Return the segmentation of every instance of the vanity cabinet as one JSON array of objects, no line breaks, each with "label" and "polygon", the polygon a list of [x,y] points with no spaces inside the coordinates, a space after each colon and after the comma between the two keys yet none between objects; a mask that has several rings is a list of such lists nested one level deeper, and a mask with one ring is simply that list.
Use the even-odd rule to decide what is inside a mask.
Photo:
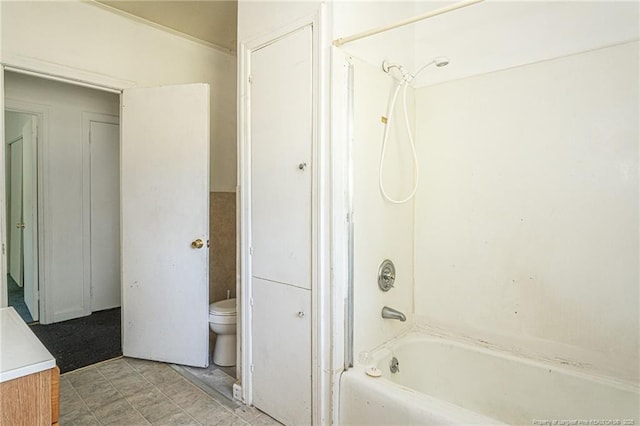
[{"label": "vanity cabinet", "polygon": [[59,412],[59,370],[52,355],[47,350],[18,315],[12,307],[0,309],[0,426],[11,426],[18,425],[41,426],[57,424]]}]

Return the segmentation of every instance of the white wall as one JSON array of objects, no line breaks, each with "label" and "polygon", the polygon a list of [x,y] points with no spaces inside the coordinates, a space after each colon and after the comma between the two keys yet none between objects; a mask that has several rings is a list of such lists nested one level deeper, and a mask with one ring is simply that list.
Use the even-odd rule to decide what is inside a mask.
[{"label": "white wall", "polygon": [[259,0],[240,0],[238,3],[238,43],[246,43],[256,38],[264,37],[281,28],[285,27],[317,13],[320,6],[320,2],[311,0],[307,1],[281,1]]},{"label": "white wall", "polygon": [[31,117],[28,115],[11,111],[5,111],[5,143],[9,143],[14,139],[22,135],[22,129],[27,122]]},{"label": "white wall", "polygon": [[211,191],[236,191],[236,60],[234,56],[123,17],[86,2],[75,1],[55,2],[0,2],[2,25],[0,60],[5,64],[38,69],[60,74],[71,70],[87,80],[104,82],[113,81],[113,85],[148,86],[202,82],[211,84]]},{"label": "white wall", "polygon": [[423,173],[416,203],[415,248],[415,313],[430,324],[502,345],[509,349],[582,364],[627,379],[638,380],[639,299],[638,196],[639,86],[639,43],[634,42],[420,89],[417,93],[418,150]]},{"label": "white wall", "polygon": [[[361,351],[369,351],[409,327],[413,306],[413,200],[401,205],[393,204],[383,199],[378,182],[380,159],[384,128],[381,117],[387,115],[388,102],[396,86],[395,81],[380,69],[354,58],[354,139],[352,148],[354,212],[354,355],[357,361]],[[402,101],[396,103],[395,113],[390,120],[391,125],[383,174],[386,192],[396,199],[406,198],[413,186],[413,165],[402,113]],[[385,259],[393,260],[396,268],[396,286],[386,293],[380,290],[377,283],[378,268]],[[408,321],[404,322],[381,318],[381,311],[385,304],[406,314]],[[411,122],[413,120],[413,89],[410,89],[408,102]]]},{"label": "white wall", "polygon": [[[440,83],[609,46],[638,39],[640,6],[638,2],[620,1],[593,1],[589,2],[563,1],[487,1],[431,17],[425,20],[345,44],[342,49],[378,67],[385,60],[402,63],[409,73],[438,56],[449,56],[452,65],[434,72],[422,72],[413,83],[417,87]],[[451,6],[453,2],[433,1],[336,1],[333,6],[334,38],[341,38],[364,31],[378,28]]]},{"label": "white wall", "polygon": [[45,269],[40,271],[40,284],[45,287],[41,294],[46,294],[44,322],[59,321],[88,314],[91,310],[87,293],[89,289],[83,275],[85,260],[83,245],[89,229],[83,229],[83,213],[87,208],[87,200],[83,200],[83,178],[86,167],[83,163],[83,112],[101,113],[117,116],[119,112],[119,95],[12,73],[5,73],[5,96],[7,108],[17,107],[29,111],[31,107],[38,111],[45,111],[46,121],[39,124],[41,171],[41,188],[44,205],[40,208],[44,222],[40,230],[44,247]]},{"label": "white wall", "polygon": [[[358,33],[391,24],[415,16],[416,2],[400,1],[337,1],[333,6],[333,35],[335,39],[348,37]],[[341,49],[380,69],[383,60],[402,64],[409,72],[415,69],[413,44],[414,45],[416,25],[408,25],[387,32],[351,42],[342,46]]]}]

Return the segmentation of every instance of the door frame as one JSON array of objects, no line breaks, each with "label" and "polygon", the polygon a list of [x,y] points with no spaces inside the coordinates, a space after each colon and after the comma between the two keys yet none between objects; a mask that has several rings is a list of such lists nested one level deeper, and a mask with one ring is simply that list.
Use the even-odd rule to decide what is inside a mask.
[{"label": "door frame", "polygon": [[[3,147],[0,151],[0,164],[6,163],[4,128],[4,109],[36,115],[38,122],[38,140],[36,149],[38,159],[37,170],[41,172],[38,176],[38,214],[38,260],[39,282],[39,313],[40,321],[44,323],[50,323],[54,321],[53,314],[47,308],[49,301],[53,296],[47,290],[46,279],[48,272],[47,265],[44,259],[45,248],[44,231],[50,225],[46,221],[45,201],[44,194],[47,190],[48,179],[44,179],[48,174],[47,163],[42,161],[49,156],[48,132],[49,110],[46,106],[10,99],[5,100],[4,76],[7,71],[94,89],[117,94],[121,96],[123,90],[134,86],[133,81],[119,80],[69,67],[59,67],[43,61],[32,59],[27,60],[18,60],[15,64],[8,61],[0,62],[0,108],[3,112],[0,121],[0,137]],[[0,211],[0,243],[1,247],[0,272],[0,307],[8,306],[7,287],[7,238],[6,231],[7,227],[6,206],[6,184],[5,173],[0,173]]]},{"label": "door frame", "polygon": [[332,419],[332,389],[334,358],[331,336],[334,318],[332,314],[331,243],[331,177],[328,89],[330,85],[329,60],[327,32],[323,26],[324,22],[328,22],[325,5],[321,5],[317,12],[263,36],[239,44],[238,57],[238,203],[237,213],[239,228],[237,244],[239,281],[236,292],[242,295],[238,315],[238,351],[241,400],[248,405],[253,405],[252,343],[251,326],[252,321],[251,300],[248,296],[252,294],[251,245],[251,115],[250,78],[252,53],[279,40],[292,33],[307,26],[312,27],[312,164],[311,219],[312,223],[311,242],[311,380],[312,424],[330,424]]}]

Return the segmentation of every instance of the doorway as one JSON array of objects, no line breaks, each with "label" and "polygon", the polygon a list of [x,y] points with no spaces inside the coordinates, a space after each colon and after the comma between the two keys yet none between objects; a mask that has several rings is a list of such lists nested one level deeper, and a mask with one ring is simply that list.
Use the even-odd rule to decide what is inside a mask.
[{"label": "doorway", "polygon": [[[4,84],[0,88],[6,106],[19,105],[26,111],[39,111],[45,117],[38,155],[40,173],[38,181],[40,231],[38,236],[40,255],[40,324],[56,323],[90,314],[92,307],[91,271],[97,256],[92,256],[91,224],[95,219],[89,207],[97,202],[91,198],[91,149],[83,140],[90,140],[95,133],[120,134],[119,175],[119,205],[120,230],[110,234],[119,234],[119,287],[122,292],[122,348],[126,356],[204,367],[208,365],[209,330],[208,317],[208,250],[200,250],[208,239],[210,116],[210,93],[208,84],[197,83],[145,88],[121,88],[117,90],[64,76],[36,75],[30,71],[4,68]],[[45,83],[62,89],[65,102],[72,94],[88,90],[93,93],[85,102],[62,106],[50,96],[36,100],[37,92]],[[89,114],[105,114],[118,118],[121,112],[123,123],[121,132],[103,131],[85,119]],[[110,97],[106,111],[95,110],[99,94]],[[20,92],[11,81],[30,80]],[[74,107],[82,108],[82,115],[75,114]],[[4,293],[6,276],[1,284]]]},{"label": "doorway", "polygon": [[7,277],[7,293],[9,305],[14,307],[55,357],[62,371],[83,367],[83,357],[88,364],[121,355],[120,272],[119,95],[5,71],[5,162]]},{"label": "doorway", "polygon": [[6,247],[8,263],[7,286],[8,305],[13,307],[27,323],[39,320],[38,287],[37,218],[37,134],[38,124],[36,115],[7,110],[5,110],[5,156],[6,162],[5,191],[7,203],[7,243]]},{"label": "doorway", "polygon": [[[8,273],[18,286],[24,283],[24,297],[33,319],[45,325],[86,316],[95,311],[120,307],[119,188],[119,95],[12,72],[5,72],[6,143],[5,149],[8,204],[7,219]],[[17,178],[21,144],[24,183],[21,187]],[[26,144],[28,129],[25,117],[32,117],[32,142]],[[19,251],[21,241],[24,249],[24,264],[20,273]],[[28,293],[31,280],[35,291]],[[22,187],[22,194],[15,191]]]}]

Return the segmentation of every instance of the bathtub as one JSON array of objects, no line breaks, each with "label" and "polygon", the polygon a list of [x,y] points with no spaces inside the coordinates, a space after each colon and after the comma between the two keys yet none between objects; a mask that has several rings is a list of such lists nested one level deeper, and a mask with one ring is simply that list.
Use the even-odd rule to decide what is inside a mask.
[{"label": "bathtub", "polygon": [[[587,374],[562,365],[524,358],[507,353],[445,338],[410,332],[365,356],[364,362],[342,374],[340,386],[340,425],[416,425],[439,424],[463,425],[471,424],[552,425],[639,425],[640,395],[638,386],[631,383]],[[365,371],[372,366],[382,371],[382,376],[377,378],[368,376]],[[390,365],[393,356],[399,361],[399,372],[391,374]]]}]

